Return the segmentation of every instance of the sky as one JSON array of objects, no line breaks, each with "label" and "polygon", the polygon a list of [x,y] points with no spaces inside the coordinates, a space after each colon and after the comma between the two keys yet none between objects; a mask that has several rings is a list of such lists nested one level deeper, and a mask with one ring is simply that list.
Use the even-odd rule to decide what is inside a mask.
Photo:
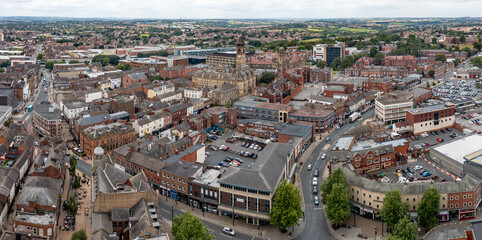
[{"label": "sky", "polygon": [[31,16],[97,18],[144,18],[175,19],[182,18],[187,19],[222,18],[226,19],[241,18],[324,18],[397,17],[463,17],[467,16],[482,17],[482,5],[480,0],[139,0],[0,0],[0,16]]}]

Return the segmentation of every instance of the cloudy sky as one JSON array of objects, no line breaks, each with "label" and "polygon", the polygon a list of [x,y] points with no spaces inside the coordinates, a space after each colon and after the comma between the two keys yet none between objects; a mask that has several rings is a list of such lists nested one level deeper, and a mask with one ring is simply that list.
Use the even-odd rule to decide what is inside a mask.
[{"label": "cloudy sky", "polygon": [[0,16],[48,16],[71,17],[105,17],[128,18],[344,18],[367,17],[461,17],[465,16],[478,17],[482,16],[482,5],[480,0],[136,0],[26,0],[0,0]]}]

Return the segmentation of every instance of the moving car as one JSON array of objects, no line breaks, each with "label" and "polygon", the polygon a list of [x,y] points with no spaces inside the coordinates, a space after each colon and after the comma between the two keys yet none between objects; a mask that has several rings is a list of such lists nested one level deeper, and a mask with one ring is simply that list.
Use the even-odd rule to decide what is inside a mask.
[{"label": "moving car", "polygon": [[307,169],[309,172],[312,168],[312,165],[310,163],[307,167]]},{"label": "moving car", "polygon": [[315,205],[319,205],[319,198],[320,197],[316,196],[314,198],[314,203]]},{"label": "moving car", "polygon": [[233,236],[235,235],[235,231],[232,229],[228,227],[224,227],[223,230],[224,233],[229,235]]},{"label": "moving car", "polygon": [[320,170],[316,169],[314,171],[314,177],[318,177],[319,173],[319,171]]},{"label": "moving car", "polygon": [[321,157],[321,159],[325,159],[326,157],[326,153],[323,153]]},{"label": "moving car", "polygon": [[331,139],[327,137],[325,140],[327,142],[329,142]]}]

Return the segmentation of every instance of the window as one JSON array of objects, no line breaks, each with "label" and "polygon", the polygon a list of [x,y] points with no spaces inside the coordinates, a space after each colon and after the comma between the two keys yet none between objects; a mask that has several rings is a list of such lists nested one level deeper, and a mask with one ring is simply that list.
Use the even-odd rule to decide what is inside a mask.
[{"label": "window", "polygon": [[390,160],[391,158],[392,157],[388,156],[387,155],[386,160]]},{"label": "window", "polygon": [[373,161],[369,160],[367,161],[367,165],[369,165],[373,163],[371,162]]},{"label": "window", "polygon": [[455,200],[458,200],[460,198],[457,196],[455,196]]},{"label": "window", "polygon": [[466,207],[467,205],[466,201],[465,203],[464,201],[463,206]]},{"label": "window", "polygon": [[468,197],[465,195],[464,194],[463,199],[466,199]]},{"label": "window", "polygon": [[458,202],[457,204],[456,202],[455,207],[458,208],[459,206]]},{"label": "window", "polygon": [[366,157],[370,159],[371,158],[373,158],[373,156],[374,155],[370,154]]},{"label": "window", "polygon": [[471,193],[470,195],[469,193],[468,198],[471,199],[472,197]]},{"label": "window", "polygon": [[181,181],[181,179],[179,177],[178,180],[179,184]]},{"label": "window", "polygon": [[52,228],[48,228],[47,231],[47,235],[50,236],[52,235]]},{"label": "window", "polygon": [[469,202],[468,205],[471,206],[472,206],[472,202]]},{"label": "window", "polygon": [[445,205],[443,203],[442,208],[445,208]]},{"label": "window", "polygon": [[39,228],[39,234],[40,236],[44,236],[44,229],[43,228]]},{"label": "window", "polygon": [[34,227],[33,230],[33,232],[36,236],[37,232],[37,228]]},{"label": "window", "polygon": [[450,208],[453,208],[453,204],[450,204]]}]

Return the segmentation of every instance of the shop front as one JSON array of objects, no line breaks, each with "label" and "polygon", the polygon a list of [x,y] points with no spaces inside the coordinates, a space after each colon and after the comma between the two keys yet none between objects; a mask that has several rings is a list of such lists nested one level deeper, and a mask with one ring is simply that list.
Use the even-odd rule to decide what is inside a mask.
[{"label": "shop front", "polygon": [[439,221],[441,222],[445,222],[450,220],[449,217],[449,212],[445,210],[443,211],[439,211]]},{"label": "shop front", "polygon": [[465,210],[460,210],[459,213],[459,220],[464,220],[471,219],[475,218],[475,209],[463,209]]}]

